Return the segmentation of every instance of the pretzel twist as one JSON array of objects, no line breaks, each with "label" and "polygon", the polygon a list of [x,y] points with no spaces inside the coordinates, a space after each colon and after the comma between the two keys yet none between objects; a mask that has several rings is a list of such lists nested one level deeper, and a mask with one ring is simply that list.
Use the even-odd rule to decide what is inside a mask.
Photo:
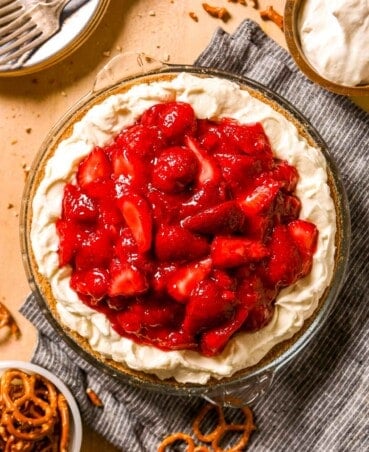
[{"label": "pretzel twist", "polygon": [[66,452],[68,448],[70,431],[69,407],[65,398],[47,378],[37,374],[30,375],[20,370],[10,369],[3,373],[0,379],[0,449],[5,452],[38,450],[44,452]]},{"label": "pretzel twist", "polygon": [[[223,452],[221,445],[223,439],[226,434],[230,432],[236,432],[241,434],[237,442],[225,450],[227,452],[239,452],[245,450],[250,438],[250,436],[255,428],[252,411],[249,407],[245,406],[241,408],[244,416],[244,422],[240,423],[229,423],[226,421],[222,407],[208,403],[203,406],[195,418],[192,425],[193,431],[197,440],[207,445],[196,445],[194,440],[190,435],[180,432],[172,434],[166,437],[159,446],[158,452],[165,452],[167,447],[179,441],[185,442],[187,446],[186,452]],[[201,429],[202,424],[211,411],[215,411],[217,416],[217,423],[213,430],[207,433],[203,433]]]}]

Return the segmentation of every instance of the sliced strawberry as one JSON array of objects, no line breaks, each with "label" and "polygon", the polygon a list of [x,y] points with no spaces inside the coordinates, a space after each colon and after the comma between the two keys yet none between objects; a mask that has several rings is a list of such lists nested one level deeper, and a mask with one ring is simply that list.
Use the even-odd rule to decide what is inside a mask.
[{"label": "sliced strawberry", "polygon": [[153,185],[160,190],[169,193],[175,193],[183,191],[187,186],[195,181],[197,174],[199,165],[196,156],[192,151],[184,147],[176,146],[164,149],[153,166],[152,179]]},{"label": "sliced strawberry", "polygon": [[181,220],[187,217],[195,215],[200,212],[206,209],[210,208],[227,200],[227,194],[223,183],[215,184],[212,181],[205,183],[200,187],[194,191],[193,195],[181,204],[179,209],[178,216]]},{"label": "sliced strawberry", "polygon": [[131,151],[131,152],[124,150],[119,149],[114,153],[112,157],[112,161],[113,173],[116,178],[120,178],[129,185],[133,185],[138,188],[146,185],[149,179],[147,167],[142,159]]},{"label": "sliced strawberry", "polygon": [[152,240],[152,214],[149,206],[146,200],[138,194],[132,192],[132,193],[126,195],[117,201],[118,205],[127,224],[136,240],[139,252],[145,252],[150,249]]},{"label": "sliced strawberry", "polygon": [[185,317],[183,323],[183,331],[187,332],[191,335],[194,335],[206,330],[222,324],[233,315],[234,309],[233,303],[226,300],[222,297],[222,290],[217,286],[215,282],[209,279],[206,279],[198,283],[194,292],[190,297],[186,307]]},{"label": "sliced strawberry", "polygon": [[238,296],[241,302],[245,304],[248,308],[250,310],[264,302],[264,285],[262,279],[254,273],[248,275],[240,281],[238,289]]},{"label": "sliced strawberry", "polygon": [[166,292],[168,283],[168,279],[173,272],[177,269],[177,266],[174,264],[163,263],[163,264],[158,263],[155,271],[152,275],[151,282],[150,280],[150,285],[155,293],[163,294],[162,293]]},{"label": "sliced strawberry", "polygon": [[210,278],[216,283],[218,287],[222,288],[224,290],[234,291],[236,287],[236,282],[234,277],[226,271],[221,269],[214,268],[212,271]]},{"label": "sliced strawberry", "polygon": [[163,350],[197,350],[197,344],[195,338],[187,333],[180,329],[166,328],[161,328],[154,330],[150,330],[146,336],[150,339],[150,342],[158,347]]},{"label": "sliced strawberry", "polygon": [[260,174],[263,169],[263,165],[261,161],[256,158],[243,154],[235,154],[227,152],[213,154],[217,160],[221,169],[223,179],[225,180],[232,190],[234,194],[242,193],[244,191],[249,187],[250,183],[256,175]]},{"label": "sliced strawberry", "polygon": [[291,194],[295,190],[298,180],[298,173],[296,168],[285,161],[280,161],[282,162],[278,162],[272,170],[271,173],[272,178],[280,183],[282,188]]},{"label": "sliced strawberry", "polygon": [[288,230],[299,250],[303,254],[313,254],[316,250],[318,235],[318,231],[316,226],[311,222],[299,219],[291,222],[288,225]]},{"label": "sliced strawberry", "polygon": [[280,183],[269,179],[258,186],[248,195],[239,201],[240,206],[245,214],[245,229],[252,238],[263,240],[272,225],[273,212],[276,205],[280,188]]},{"label": "sliced strawberry", "polygon": [[90,231],[84,235],[80,243],[77,252],[76,250],[75,261],[76,269],[81,270],[90,269],[96,267],[105,267],[110,260],[112,255],[113,247],[110,235],[105,229],[97,229]]},{"label": "sliced strawberry", "polygon": [[81,237],[83,232],[77,223],[70,220],[66,220],[58,219],[56,222],[56,229],[59,239],[59,246],[58,250],[59,262],[59,266],[62,267],[65,265],[71,264],[80,245]]},{"label": "sliced strawberry", "polygon": [[118,260],[113,260],[110,266],[110,275],[111,279],[108,293],[110,297],[119,296],[131,297],[145,293],[148,289],[148,283],[145,275],[134,266],[126,263],[122,263]]},{"label": "sliced strawberry", "polygon": [[211,156],[203,149],[199,145],[197,141],[193,138],[186,136],[185,139],[186,146],[195,154],[199,162],[200,167],[197,179],[200,187],[206,183],[211,182],[214,184],[218,184],[221,180],[221,172],[216,159]]},{"label": "sliced strawberry", "polygon": [[178,302],[186,302],[191,295],[196,285],[210,274],[212,267],[212,263],[211,259],[206,259],[201,261],[188,264],[187,266],[181,267],[176,270],[168,277],[167,288],[169,294]]},{"label": "sliced strawberry", "polygon": [[211,245],[211,257],[214,267],[226,268],[239,266],[249,262],[256,262],[266,258],[269,254],[268,248],[259,241],[252,240],[245,238],[222,236],[216,236]]},{"label": "sliced strawberry", "polygon": [[312,257],[316,250],[318,237],[318,231],[316,227],[313,223],[307,221],[301,220],[294,220],[288,224],[288,231],[299,251],[302,259],[302,276],[306,275],[310,272],[312,264]]},{"label": "sliced strawberry", "polygon": [[202,333],[200,341],[200,351],[205,356],[213,356],[221,353],[231,337],[240,329],[246,320],[249,314],[249,311],[246,305],[239,303],[235,308],[234,315],[223,324]]},{"label": "sliced strawberry", "polygon": [[199,141],[201,147],[211,153],[220,152],[227,152],[238,153],[238,149],[235,147],[231,147],[231,143],[229,141],[222,132],[222,128],[219,123],[219,122],[206,119],[198,119],[197,133],[197,137]]},{"label": "sliced strawberry", "polygon": [[79,294],[86,295],[97,301],[102,299],[107,294],[109,283],[109,274],[107,270],[100,268],[94,268],[86,270],[77,271],[72,274],[70,282],[71,287]]},{"label": "sliced strawberry", "polygon": [[102,148],[95,147],[93,151],[84,158],[80,163],[78,167],[77,174],[77,179],[79,186],[84,187],[90,183],[97,180],[108,179],[110,178],[112,171],[111,163],[107,155]]},{"label": "sliced strawberry", "polygon": [[113,180],[109,179],[103,179],[101,180],[95,180],[87,184],[83,189],[86,194],[95,201],[108,200],[112,200],[116,197],[115,189],[115,185]]},{"label": "sliced strawberry", "polygon": [[[270,288],[266,287],[261,277],[257,274],[251,272],[248,276],[241,280],[239,285],[237,295],[241,303],[245,304],[249,310],[249,316],[247,322],[247,329],[259,329],[265,325],[266,319],[269,319],[270,312],[273,311],[272,306],[278,292],[278,288],[272,287]],[[261,316],[262,312],[266,315]]]},{"label": "sliced strawberry", "polygon": [[98,213],[95,202],[77,186],[70,184],[66,184],[64,191],[62,211],[62,218],[78,221],[91,221],[96,218]]},{"label": "sliced strawberry", "polygon": [[137,124],[122,131],[115,140],[116,145],[121,151],[126,150],[131,156],[135,155],[141,160],[149,161],[164,147],[165,143],[163,135],[159,128],[155,126],[146,127],[140,124]]},{"label": "sliced strawberry", "polygon": [[188,195],[179,193],[175,194],[165,193],[150,186],[150,188],[146,195],[146,197],[151,206],[153,219],[154,224],[158,227],[164,224],[172,224],[177,222],[182,203],[182,201],[184,202],[188,199]]},{"label": "sliced strawberry", "polygon": [[157,126],[168,141],[169,140],[172,144],[176,139],[181,139],[184,135],[191,134],[196,130],[196,118],[192,107],[187,103],[173,101],[175,102],[167,102],[155,105],[145,111],[141,118],[140,123],[145,126]]},{"label": "sliced strawberry", "polygon": [[274,304],[269,304],[261,303],[253,308],[249,313],[247,318],[242,327],[243,330],[248,331],[256,331],[262,328],[268,324],[273,316],[274,310]]},{"label": "sliced strawberry", "polygon": [[115,253],[118,258],[122,261],[128,262],[129,258],[132,254],[137,254],[138,250],[137,243],[132,233],[130,228],[125,227],[120,230],[119,237],[117,237],[115,244]]},{"label": "sliced strawberry", "polygon": [[269,179],[264,181],[261,185],[259,185],[249,194],[245,198],[240,201],[240,205],[242,209],[247,216],[251,218],[257,215],[270,213],[273,208],[276,198],[280,190],[280,183],[273,180]]},{"label": "sliced strawberry", "polygon": [[275,222],[282,223],[286,224],[298,218],[301,208],[301,203],[299,199],[295,196],[286,194],[287,193],[280,192],[278,196],[277,203],[274,214],[275,218]]},{"label": "sliced strawberry", "polygon": [[287,226],[283,225],[277,225],[274,229],[271,239],[270,246],[270,259],[266,265],[265,270],[266,279],[275,286],[280,287],[287,286],[294,283],[301,276],[302,268],[302,263],[299,251],[293,239],[290,234]]},{"label": "sliced strawberry", "polygon": [[[146,338],[151,339],[148,330],[165,327],[176,327],[183,316],[183,306],[170,300],[168,300],[161,298],[158,299],[150,297],[152,298],[138,298],[130,303],[126,309],[117,315],[117,320],[121,328],[123,328],[125,332],[130,333],[139,334],[141,338]],[[155,340],[159,340],[157,335],[158,331],[155,329]]]},{"label": "sliced strawberry", "polygon": [[222,131],[227,137],[234,144],[247,155],[262,157],[264,158],[265,169],[272,164],[273,158],[272,152],[269,140],[265,133],[262,124],[258,122],[251,124],[241,124],[234,120],[227,118],[221,120]]},{"label": "sliced strawberry", "polygon": [[98,210],[99,214],[98,219],[98,227],[107,231],[108,231],[111,237],[111,240],[115,240],[118,236],[120,230],[123,225],[124,221],[123,217],[120,211],[113,200],[108,198],[99,200],[98,205]]},{"label": "sliced strawberry", "polygon": [[177,261],[179,260],[190,261],[202,258],[209,253],[210,247],[206,239],[198,235],[196,235],[185,229],[180,226],[163,226],[156,235],[155,240],[155,254],[160,261]]},{"label": "sliced strawberry", "polygon": [[206,234],[230,234],[241,230],[244,224],[245,216],[237,201],[228,201],[211,207],[184,219],[181,223],[183,227],[191,231]]}]

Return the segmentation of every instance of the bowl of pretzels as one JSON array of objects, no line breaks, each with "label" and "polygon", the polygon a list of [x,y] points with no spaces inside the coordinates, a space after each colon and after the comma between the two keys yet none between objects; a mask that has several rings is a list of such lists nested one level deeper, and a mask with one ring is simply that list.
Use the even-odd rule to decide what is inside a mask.
[{"label": "bowl of pretzels", "polygon": [[80,414],[75,400],[69,390],[60,379],[42,367],[24,361],[0,361],[0,450],[20,450],[24,451],[43,450],[50,450],[60,452],[79,452],[82,441],[82,424]]}]

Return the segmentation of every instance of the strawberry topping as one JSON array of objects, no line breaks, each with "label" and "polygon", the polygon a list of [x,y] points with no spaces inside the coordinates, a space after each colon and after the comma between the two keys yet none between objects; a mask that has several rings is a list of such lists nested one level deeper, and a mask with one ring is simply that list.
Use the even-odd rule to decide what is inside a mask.
[{"label": "strawberry topping", "polygon": [[96,147],[79,163],[75,181],[65,185],[60,218],[55,223],[59,241],[59,266],[70,265],[72,272],[70,285],[84,303],[107,316],[113,328],[121,335],[140,343],[152,345],[164,350],[188,349],[197,351],[205,356],[220,354],[232,336],[240,331],[255,331],[266,325],[273,315],[274,303],[279,291],[310,273],[319,234],[315,225],[299,218],[301,203],[294,193],[298,180],[297,170],[287,162],[274,158],[270,144],[261,123],[241,124],[227,117],[220,120],[197,119],[190,104],[170,101],[151,106],[134,124],[125,128],[106,147]]}]

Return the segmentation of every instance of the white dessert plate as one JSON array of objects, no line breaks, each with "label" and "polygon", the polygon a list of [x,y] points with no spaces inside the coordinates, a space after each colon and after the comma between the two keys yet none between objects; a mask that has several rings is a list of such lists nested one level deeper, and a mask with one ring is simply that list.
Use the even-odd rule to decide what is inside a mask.
[{"label": "white dessert plate", "polygon": [[[109,0],[70,0],[63,9],[60,19],[60,29],[44,43],[27,55],[21,56],[19,60],[20,63],[15,62],[3,64],[0,56],[0,76],[7,76],[22,75],[38,71],[47,67],[59,61],[67,56],[83,43],[95,28],[106,8],[108,4]],[[39,0],[21,0],[27,9],[31,8]]]}]

